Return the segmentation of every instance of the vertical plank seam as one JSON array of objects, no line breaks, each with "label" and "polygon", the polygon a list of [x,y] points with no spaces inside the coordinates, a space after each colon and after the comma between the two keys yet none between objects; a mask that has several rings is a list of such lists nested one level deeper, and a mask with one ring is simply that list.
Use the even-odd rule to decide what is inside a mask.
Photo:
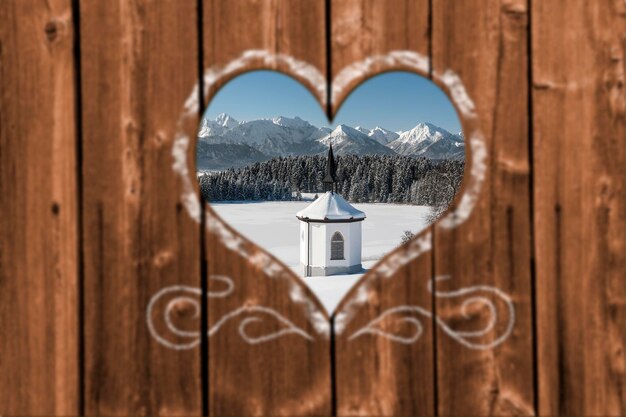
[{"label": "vertical plank seam", "polygon": [[[204,206],[206,204],[201,192],[200,197],[201,206],[199,242],[200,246],[200,274],[201,296],[200,350],[201,400],[202,398],[201,410],[202,416],[208,416],[209,412],[209,354],[208,331],[208,295],[208,263],[206,251],[206,220]],[[203,23],[204,18],[203,11],[203,0],[197,0],[197,8],[196,12],[197,30],[198,76],[198,102],[199,120],[201,121],[207,104],[204,94],[204,38]]]},{"label": "vertical plank seam", "polygon": [[328,119],[332,122],[334,118],[332,112],[332,104],[331,100],[332,92],[332,29],[331,6],[332,0],[325,0],[325,21],[326,63],[326,112]]},{"label": "vertical plank seam", "polygon": [[331,376],[330,374],[331,386],[331,416],[336,417],[337,415],[337,406],[338,402],[337,399],[336,364],[336,353],[335,349],[336,343],[335,330],[334,315],[330,319],[330,331],[331,329],[330,338],[330,368]]},{"label": "vertical plank seam", "polygon": [[[437,314],[435,293],[436,289],[435,275],[436,269],[435,265],[436,259],[435,253],[436,247],[435,243],[436,239],[436,227],[431,226],[431,267],[430,273],[431,287],[434,291],[431,291],[431,308],[432,312],[431,319],[431,325],[433,337],[432,339],[433,359],[433,416],[438,417],[439,415],[438,368],[437,329],[436,320]],[[428,75],[430,80],[433,81],[433,62],[434,58],[433,49],[433,24],[434,20],[433,13],[433,0],[428,0]]]},{"label": "vertical plank seam", "polygon": [[428,70],[429,78],[432,82],[433,76],[433,58],[434,60],[433,51],[433,19],[434,21],[433,14],[433,0],[428,0],[428,27],[427,31],[428,41]]},{"label": "vertical plank seam", "polygon": [[[333,111],[333,103],[331,102],[332,92],[332,23],[331,6],[332,0],[325,0],[325,45],[326,67],[326,107],[325,109],[328,120],[332,122],[334,118]],[[330,381],[331,411],[331,416],[337,416],[337,408],[338,404],[337,391],[337,376],[335,327],[334,318],[335,312],[332,312],[329,318],[330,324],[330,346],[329,350],[330,358]]]},{"label": "vertical plank seam", "polygon": [[530,253],[531,305],[533,372],[533,405],[535,415],[539,415],[539,377],[538,372],[539,368],[538,359],[537,301],[536,270],[535,250],[536,246],[535,222],[534,179],[534,126],[533,91],[533,70],[532,25],[532,0],[527,0],[527,75],[528,135],[528,156],[529,176],[528,180],[529,192],[529,214]]},{"label": "vertical plank seam", "polygon": [[80,5],[79,0],[71,0],[73,32],[73,42],[75,97],[76,141],[75,145],[76,199],[76,215],[77,273],[76,277],[77,281],[77,334],[77,350],[78,354],[77,360],[78,364],[77,369],[77,415],[85,416],[85,322],[84,315],[85,311],[84,296],[84,254],[83,213],[83,181],[82,177],[83,163],[82,132],[82,79],[80,25]]},{"label": "vertical plank seam", "polygon": [[430,270],[431,287],[434,291],[431,291],[431,307],[432,311],[431,320],[433,339],[432,343],[433,347],[433,402],[434,406],[433,415],[437,417],[439,416],[439,408],[438,406],[439,402],[438,381],[438,363],[437,346],[438,342],[437,335],[438,334],[436,321],[437,313],[435,291],[436,293],[435,268],[436,259],[435,254],[435,227],[431,226],[432,230],[431,237],[431,272]]}]

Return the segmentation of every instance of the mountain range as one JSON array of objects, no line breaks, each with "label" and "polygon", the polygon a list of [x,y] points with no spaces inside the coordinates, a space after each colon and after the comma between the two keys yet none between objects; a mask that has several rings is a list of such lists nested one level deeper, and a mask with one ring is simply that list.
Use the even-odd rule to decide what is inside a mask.
[{"label": "mountain range", "polygon": [[372,130],[359,126],[352,128],[342,123],[333,129],[326,127],[317,127],[299,117],[291,118],[281,116],[270,119],[262,119],[240,122],[226,114],[221,114],[214,120],[203,118],[198,135],[197,156],[197,169],[202,170],[221,170],[233,167],[240,167],[278,157],[323,154],[331,142],[336,155],[353,154],[362,155],[369,154],[414,156],[438,160],[445,159],[464,159],[465,144],[462,134],[453,134],[444,129],[429,123],[420,123],[410,130],[395,132],[377,126]]}]

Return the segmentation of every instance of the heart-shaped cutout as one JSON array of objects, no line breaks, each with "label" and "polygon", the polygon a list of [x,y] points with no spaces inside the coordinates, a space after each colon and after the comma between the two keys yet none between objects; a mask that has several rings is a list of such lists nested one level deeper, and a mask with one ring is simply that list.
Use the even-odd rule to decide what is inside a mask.
[{"label": "heart-shaped cutout", "polygon": [[461,128],[455,109],[443,91],[429,80],[413,73],[391,72],[373,77],[352,92],[331,125],[317,102],[303,86],[286,75],[270,71],[254,71],[237,77],[224,86],[211,102],[202,120],[198,135],[196,162],[201,193],[221,218],[246,237],[269,252],[299,275],[317,296],[330,314],[353,285],[384,256],[410,240],[437,218],[452,201],[461,184],[464,169],[465,143]]}]

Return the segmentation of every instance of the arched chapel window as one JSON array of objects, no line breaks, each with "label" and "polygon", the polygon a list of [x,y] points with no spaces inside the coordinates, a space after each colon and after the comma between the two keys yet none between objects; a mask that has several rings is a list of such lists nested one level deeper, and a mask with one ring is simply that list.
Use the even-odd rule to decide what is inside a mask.
[{"label": "arched chapel window", "polygon": [[340,260],[344,259],[344,239],[340,232],[336,232],[332,235],[331,242],[331,260]]}]

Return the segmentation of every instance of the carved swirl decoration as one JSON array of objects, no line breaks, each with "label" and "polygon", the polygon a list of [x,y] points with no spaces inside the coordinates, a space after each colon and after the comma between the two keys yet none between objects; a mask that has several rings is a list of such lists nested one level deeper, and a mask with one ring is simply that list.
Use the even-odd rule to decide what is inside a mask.
[{"label": "carved swirl decoration", "polygon": [[[515,321],[515,309],[513,303],[508,295],[494,286],[478,285],[450,291],[434,291],[435,298],[453,299],[468,296],[460,306],[462,318],[470,319],[470,306],[482,306],[488,309],[488,321],[481,329],[470,331],[455,330],[441,317],[434,315],[434,322],[451,338],[466,347],[472,349],[490,349],[503,343],[510,335],[513,329]],[[420,318],[433,319],[433,312],[416,305],[400,305],[386,310],[380,315],[365,326],[353,333],[349,338],[350,341],[368,334],[383,337],[395,342],[405,344],[411,344],[417,342],[423,333],[423,325]],[[499,311],[494,298],[501,301],[505,306],[507,322],[503,332],[494,339],[487,342],[480,341],[493,332],[500,319]],[[411,335],[397,334],[384,328],[383,321],[396,320],[413,325],[413,331]],[[449,279],[448,276],[436,277],[435,282]],[[428,291],[433,293],[432,283],[428,282]]]},{"label": "carved swirl decoration", "polygon": [[[162,289],[153,296],[148,304],[146,315],[147,325],[151,335],[159,343],[168,348],[176,350],[183,350],[192,349],[200,344],[200,331],[193,331],[185,330],[175,323],[174,316],[175,311],[181,307],[190,307],[192,312],[191,319],[199,319],[201,310],[200,299],[202,295],[201,289],[182,285],[174,285]],[[226,314],[215,323],[209,326],[208,337],[216,335],[223,326],[228,322],[239,319],[238,332],[242,339],[249,344],[257,344],[267,342],[290,334],[302,337],[310,341],[314,340],[312,336],[300,328],[274,309],[258,305],[251,305],[238,308]],[[231,278],[219,275],[211,275],[208,280],[220,285],[220,289],[215,291],[209,290],[206,298],[226,298],[234,291],[235,285]],[[249,329],[251,325],[272,321],[273,320],[281,326],[279,330],[259,335],[251,335]],[[163,314],[157,314],[157,305],[162,306]],[[160,318],[161,322],[154,322]],[[169,340],[176,339],[176,343]]]}]

